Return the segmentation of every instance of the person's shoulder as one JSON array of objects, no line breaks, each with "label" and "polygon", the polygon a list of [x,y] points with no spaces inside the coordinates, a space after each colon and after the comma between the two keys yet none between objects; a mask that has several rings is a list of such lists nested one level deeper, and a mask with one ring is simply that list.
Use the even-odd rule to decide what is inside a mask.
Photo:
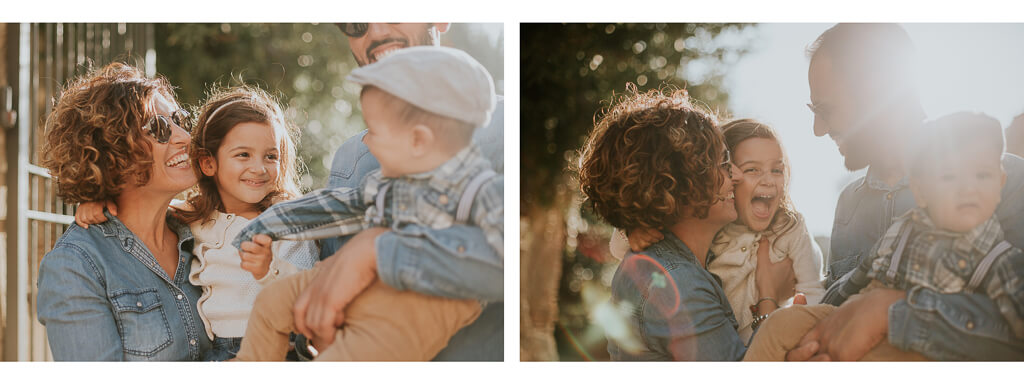
[{"label": "person's shoulder", "polygon": [[1002,158],[1002,163],[1007,176],[1006,184],[1003,189],[1017,190],[1024,189],[1024,159],[1016,155],[1005,152]]},{"label": "person's shoulder", "polygon": [[70,265],[78,265],[82,263],[96,264],[98,261],[97,256],[102,256],[103,243],[108,241],[103,226],[108,223],[93,224],[86,228],[81,227],[73,222],[64,233],[42,259],[40,267],[41,270]]}]

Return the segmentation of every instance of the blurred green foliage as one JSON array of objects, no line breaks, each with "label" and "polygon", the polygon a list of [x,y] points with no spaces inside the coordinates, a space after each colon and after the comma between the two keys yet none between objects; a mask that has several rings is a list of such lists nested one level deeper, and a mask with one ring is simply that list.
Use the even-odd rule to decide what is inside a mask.
[{"label": "blurred green foliage", "polygon": [[[728,95],[721,84],[727,68],[746,52],[750,37],[745,24],[521,24],[521,195],[521,216],[532,209],[558,210],[566,214],[567,239],[562,256],[563,266],[558,295],[559,315],[555,336],[561,361],[608,359],[604,334],[596,309],[608,300],[610,283],[619,262],[607,251],[611,229],[588,209],[568,168],[575,159],[600,110],[608,106],[613,97],[624,93],[627,83],[634,83],[640,91],[671,87],[685,90],[700,103],[727,119]],[[558,190],[569,193],[571,200],[568,207],[554,206]]]},{"label": "blurred green foliage", "polygon": [[596,112],[607,104],[614,94],[621,94],[628,83],[634,83],[642,90],[672,86],[686,89],[690,95],[715,110],[725,108],[729,96],[722,90],[723,64],[735,62],[745,50],[741,34],[744,24],[621,24],[521,24],[521,108],[522,166],[521,205],[523,212],[531,205],[547,206],[551,204],[552,188],[561,184],[562,173],[592,127]]},{"label": "blurred green foliage", "polygon": [[[357,67],[346,38],[334,24],[299,23],[293,24],[156,24],[154,28],[157,70],[176,86],[179,102],[196,106],[202,102],[212,85],[256,84],[279,98],[288,119],[300,127],[302,132],[298,153],[309,170],[303,178],[302,187],[307,190],[323,187],[326,182],[334,151],[349,137],[365,129],[358,103],[360,86],[343,81],[349,72]],[[454,24],[442,37],[442,44],[465,50],[484,64],[494,77],[500,92],[503,88],[503,32],[500,24]]]}]

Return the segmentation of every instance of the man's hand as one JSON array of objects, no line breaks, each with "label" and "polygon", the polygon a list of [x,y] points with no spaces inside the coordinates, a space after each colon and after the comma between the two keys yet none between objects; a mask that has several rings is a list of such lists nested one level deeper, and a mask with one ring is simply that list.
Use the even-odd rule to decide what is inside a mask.
[{"label": "man's hand", "polygon": [[268,273],[270,265],[272,261],[272,252],[271,248],[272,240],[268,235],[260,234],[253,237],[251,241],[242,242],[240,251],[241,265],[242,269],[251,273],[256,280],[260,280]]},{"label": "man's hand", "polygon": [[296,301],[293,308],[296,330],[311,339],[315,347],[321,350],[333,343],[336,331],[344,322],[344,310],[359,294],[373,283],[377,277],[375,238],[389,229],[383,227],[374,227],[363,231],[356,235],[333,255],[318,266],[320,270]]},{"label": "man's hand", "polygon": [[629,231],[627,235],[629,245],[631,250],[635,252],[641,252],[649,246],[662,240],[664,237],[660,230],[648,228],[636,228]]},{"label": "man's hand", "polygon": [[905,298],[905,291],[879,288],[864,294],[854,296],[821,321],[802,338],[796,349],[790,351],[786,357],[786,361],[819,360],[854,361],[859,360],[878,344],[886,339],[888,330],[888,308],[894,303]]},{"label": "man's hand", "polygon": [[75,221],[80,227],[87,228],[91,224],[98,224],[107,221],[107,219],[103,212],[105,207],[113,216],[117,216],[117,207],[115,203],[109,199],[105,201],[95,202],[85,202],[80,204],[76,210],[75,215]]}]

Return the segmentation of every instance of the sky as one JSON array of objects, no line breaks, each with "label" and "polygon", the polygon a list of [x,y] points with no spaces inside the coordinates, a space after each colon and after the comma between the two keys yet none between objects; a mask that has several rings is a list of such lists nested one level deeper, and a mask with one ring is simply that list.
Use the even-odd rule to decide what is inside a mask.
[{"label": "sky", "polygon": [[[812,130],[813,116],[805,104],[810,101],[807,80],[808,60],[805,55],[805,47],[832,24],[761,24],[753,27],[750,51],[726,71],[725,85],[730,95],[730,108],[736,118],[755,118],[772,126],[779,132],[792,164],[791,196],[798,210],[805,216],[810,232],[814,235],[830,235],[838,195],[844,186],[861,175],[863,171],[852,173],[846,170],[837,148],[829,137],[815,137]],[[936,118],[956,111],[969,110],[985,113],[999,120],[1005,129],[1014,116],[1024,112],[1024,24],[903,24],[918,49],[918,62],[921,66],[918,80],[925,110],[929,118]]]}]

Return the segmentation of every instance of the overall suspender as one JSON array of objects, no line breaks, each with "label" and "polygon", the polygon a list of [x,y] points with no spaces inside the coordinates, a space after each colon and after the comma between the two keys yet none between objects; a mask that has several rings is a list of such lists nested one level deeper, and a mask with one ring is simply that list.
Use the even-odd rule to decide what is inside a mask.
[{"label": "overall suspender", "polygon": [[479,190],[486,181],[487,181],[498,174],[490,168],[481,172],[474,177],[464,191],[460,199],[456,213],[455,221],[459,224],[464,224],[468,222],[474,199]]},{"label": "overall suspender", "polygon": [[[969,281],[965,289],[970,292],[976,291],[989,271],[991,267],[998,257],[1012,248],[1012,245],[1008,241],[1003,240],[990,250],[976,268]],[[905,225],[905,222],[901,222],[902,227],[899,234],[900,238],[896,250],[892,256],[889,268],[886,273],[887,277],[889,281],[894,281],[899,263],[903,255],[905,246],[908,240],[911,226]]]},{"label": "overall suspender", "polygon": [[[462,224],[468,223],[470,214],[475,197],[485,182],[497,175],[495,171],[488,169],[474,176],[474,177],[467,186],[460,198],[455,217],[455,223]],[[376,215],[372,220],[375,225],[381,225],[384,221],[384,207],[386,194],[391,186],[390,182],[383,184],[376,196]]]}]

